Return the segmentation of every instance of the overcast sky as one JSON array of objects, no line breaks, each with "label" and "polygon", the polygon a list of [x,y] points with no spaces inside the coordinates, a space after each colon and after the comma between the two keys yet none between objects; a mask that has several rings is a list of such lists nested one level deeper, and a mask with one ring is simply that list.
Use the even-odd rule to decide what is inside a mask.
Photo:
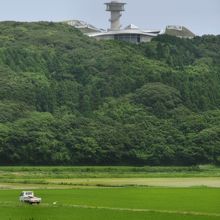
[{"label": "overcast sky", "polygon": [[[184,25],[198,35],[207,34],[220,34],[220,0],[123,0],[127,3],[126,10],[123,14],[122,21],[122,25],[125,26],[131,23],[142,28],[164,29],[166,25]],[[108,19],[109,17],[109,13],[105,11],[104,3],[109,0],[30,0],[0,0],[0,20],[2,21],[6,20],[25,21],[60,21],[74,19],[83,20],[92,24],[100,28],[104,28],[105,29],[109,27]]]}]

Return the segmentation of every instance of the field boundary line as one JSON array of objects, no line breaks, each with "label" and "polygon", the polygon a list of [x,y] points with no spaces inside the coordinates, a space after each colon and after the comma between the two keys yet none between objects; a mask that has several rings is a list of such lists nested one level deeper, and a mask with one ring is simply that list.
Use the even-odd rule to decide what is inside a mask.
[{"label": "field boundary line", "polygon": [[[187,211],[183,211],[165,210],[152,209],[126,208],[122,208],[102,206],[83,205],[76,205],[72,204],[68,205],[64,204],[58,205],[53,205],[49,203],[43,203],[39,206],[55,208],[62,207],[74,208],[89,209],[107,210],[114,211],[119,211],[138,212],[143,212],[150,213],[148,212],[154,213],[169,214],[186,215],[197,216],[216,217],[220,217],[220,213],[209,213],[203,212]],[[9,201],[3,201],[5,202],[0,202],[0,206],[4,207],[12,207],[12,205],[18,206],[21,207],[21,204],[19,204]]]},{"label": "field boundary line", "polygon": [[86,209],[97,209],[104,210],[121,211],[139,212],[150,212],[166,214],[174,214],[185,215],[202,216],[216,217],[220,217],[220,213],[207,213],[203,212],[185,211],[180,211],[166,210],[148,209],[129,208],[125,208],[109,207],[100,206],[82,205],[62,205],[60,206],[67,207],[79,208]]}]

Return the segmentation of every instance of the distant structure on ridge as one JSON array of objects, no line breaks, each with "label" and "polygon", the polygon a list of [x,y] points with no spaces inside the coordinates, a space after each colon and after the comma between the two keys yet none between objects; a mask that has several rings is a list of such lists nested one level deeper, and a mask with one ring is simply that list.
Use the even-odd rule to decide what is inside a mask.
[{"label": "distant structure on ridge", "polygon": [[182,38],[188,38],[190,39],[195,37],[195,34],[190,31],[190,30],[183,26],[170,25],[169,24],[166,28],[164,33],[168,35],[170,35]]},{"label": "distant structure on ridge", "polygon": [[116,31],[120,30],[121,26],[120,22],[120,18],[122,15],[121,11],[125,11],[124,7],[126,3],[123,3],[119,1],[111,1],[110,3],[106,3],[104,4],[108,7],[106,7],[106,11],[110,11],[111,13],[111,18],[108,20],[111,22],[111,26],[110,31]]},{"label": "distant structure on ridge", "polygon": [[121,29],[120,17],[121,19],[122,14],[125,10],[126,3],[119,0],[112,0],[111,2],[105,3],[106,7],[106,11],[110,12],[110,18],[109,20],[111,24],[108,30],[99,29],[90,24],[83,21],[75,20],[64,22],[79,29],[88,36],[94,38],[98,40],[119,40],[137,44],[143,42],[149,42],[155,37],[161,34],[166,34],[182,38],[192,38],[196,36],[191,31],[186,28],[182,26],[171,25],[167,26],[165,30],[144,30],[132,24],[128,25],[123,29]]}]

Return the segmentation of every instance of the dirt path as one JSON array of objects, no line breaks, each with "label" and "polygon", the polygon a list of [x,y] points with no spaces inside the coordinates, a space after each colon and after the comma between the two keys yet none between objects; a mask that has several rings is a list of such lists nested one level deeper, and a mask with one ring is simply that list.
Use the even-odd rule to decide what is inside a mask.
[{"label": "dirt path", "polygon": [[131,186],[156,187],[211,187],[220,188],[220,177],[195,177],[193,178],[86,178],[64,179],[45,179],[45,184],[40,184],[36,182],[36,184],[32,183],[4,183],[0,183],[0,189],[66,189],[77,188],[92,187],[90,188],[99,187],[127,187]]},{"label": "dirt path", "polygon": [[58,184],[69,185],[94,186],[148,186],[167,187],[194,187],[198,186],[215,187],[220,187],[220,178],[216,177],[211,178],[201,177],[196,177],[194,178],[102,178],[80,179],[56,179],[48,180],[49,183]]}]

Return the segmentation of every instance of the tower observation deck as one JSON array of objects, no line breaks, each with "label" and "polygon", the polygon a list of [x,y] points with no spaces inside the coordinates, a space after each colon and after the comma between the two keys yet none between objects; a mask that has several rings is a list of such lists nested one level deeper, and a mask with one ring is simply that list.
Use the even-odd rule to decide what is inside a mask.
[{"label": "tower observation deck", "polygon": [[105,3],[106,7],[106,11],[110,11],[111,13],[111,18],[108,20],[111,22],[111,26],[110,30],[113,31],[115,31],[120,30],[121,26],[120,22],[120,18],[122,15],[121,11],[125,11],[124,7],[126,3],[122,3],[121,1],[117,0],[118,1],[114,0],[116,1],[112,1],[108,3]]}]

